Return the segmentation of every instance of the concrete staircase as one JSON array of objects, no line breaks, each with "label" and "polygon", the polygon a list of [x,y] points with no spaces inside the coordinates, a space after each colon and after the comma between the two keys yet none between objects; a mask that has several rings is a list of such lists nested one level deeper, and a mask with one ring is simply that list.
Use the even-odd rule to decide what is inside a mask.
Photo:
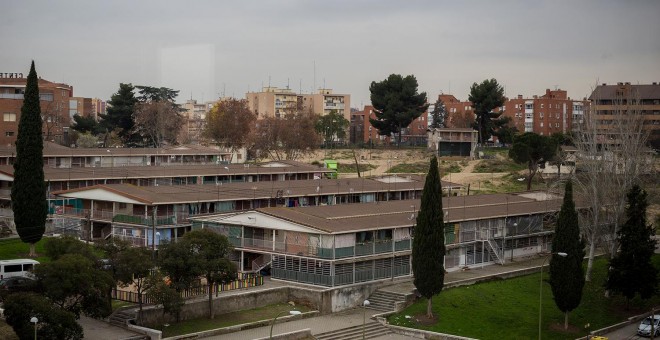
[{"label": "concrete staircase", "polygon": [[109,318],[109,323],[118,327],[127,328],[128,323],[136,320],[136,312],[130,309],[126,309],[124,310],[120,310],[113,313]]},{"label": "concrete staircase", "polygon": [[395,302],[402,302],[406,300],[404,295],[386,291],[381,290],[377,290],[369,296],[368,300],[370,304],[367,307],[367,309],[378,310],[376,311],[384,312],[395,311]]},{"label": "concrete staircase", "polygon": [[364,326],[360,325],[338,330],[322,333],[313,335],[318,340],[356,340],[363,339],[363,330],[364,332],[364,339],[370,339],[393,333],[392,331],[378,322],[368,321]]}]

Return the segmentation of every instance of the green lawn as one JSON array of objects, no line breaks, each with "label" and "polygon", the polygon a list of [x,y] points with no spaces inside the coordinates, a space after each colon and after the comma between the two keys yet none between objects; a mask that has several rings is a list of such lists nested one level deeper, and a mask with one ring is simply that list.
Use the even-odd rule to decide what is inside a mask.
[{"label": "green lawn", "polygon": [[[433,298],[434,315],[439,316],[439,321],[431,325],[421,325],[415,320],[418,315],[424,315],[426,310],[426,300],[422,299],[400,313],[390,316],[388,322],[397,325],[481,339],[532,339],[538,337],[539,288],[540,275],[536,274],[507,280],[499,280],[446,290]],[[627,308],[625,299],[618,297],[608,299],[604,298],[604,290],[602,286],[605,278],[607,261],[599,258],[595,264],[592,281],[585,285],[581,305],[569,315],[569,323],[573,326],[571,332],[556,331],[557,326],[563,326],[563,315],[554,304],[549,284],[544,283],[543,292],[543,339],[573,339],[587,334],[585,324],[590,324],[592,330],[623,321],[628,316],[643,313],[652,306],[660,303],[660,296],[657,295],[649,301],[643,302],[635,298]],[[656,255],[654,259],[656,267],[660,267],[660,255]]]},{"label": "green lawn", "polygon": [[[0,240],[0,260],[14,259],[23,258],[27,258],[29,251],[29,244],[23,242],[18,238],[12,238],[10,239],[4,239]],[[43,246],[46,240],[42,239],[36,244],[36,248],[37,256],[35,259],[40,262],[44,262],[49,261],[47,257],[43,256],[44,252]]]},{"label": "green lawn", "polygon": [[192,333],[231,326],[241,324],[272,319],[280,313],[293,310],[304,312],[310,311],[310,309],[304,306],[297,306],[293,307],[288,304],[275,304],[259,308],[224,314],[216,315],[214,319],[203,318],[183,321],[179,323],[173,323],[166,327],[156,326],[158,328],[163,330],[163,337],[168,337]]},{"label": "green lawn", "polygon": [[[355,163],[338,163],[337,165],[337,169],[339,173],[355,173],[357,172]],[[377,167],[373,165],[366,163],[359,163],[361,173],[362,172],[367,172],[372,169],[374,169]]]}]

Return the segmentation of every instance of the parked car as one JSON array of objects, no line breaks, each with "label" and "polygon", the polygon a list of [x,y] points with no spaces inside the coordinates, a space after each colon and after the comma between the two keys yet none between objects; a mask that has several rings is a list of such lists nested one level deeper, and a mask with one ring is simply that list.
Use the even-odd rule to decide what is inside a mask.
[{"label": "parked car", "polygon": [[17,276],[12,277],[0,280],[0,290],[11,293],[21,291],[31,291],[36,289],[37,285],[37,280],[27,277]]},{"label": "parked car", "polygon": [[651,336],[651,331],[653,327],[654,337],[660,336],[660,315],[654,315],[646,318],[642,321],[638,327],[637,335],[644,336]]}]

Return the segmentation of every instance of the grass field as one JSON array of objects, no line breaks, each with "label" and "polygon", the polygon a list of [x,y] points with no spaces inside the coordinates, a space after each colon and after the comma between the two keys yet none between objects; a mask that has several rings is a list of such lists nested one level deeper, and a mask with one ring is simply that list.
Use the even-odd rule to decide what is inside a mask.
[{"label": "grass field", "polygon": [[[355,163],[338,163],[337,165],[337,169],[339,173],[355,173],[357,172]],[[371,164],[365,163],[359,163],[360,169],[361,172],[366,172],[372,169],[375,169],[377,166]]]},{"label": "grass field", "polygon": [[487,173],[510,172],[515,172],[527,169],[527,166],[525,165],[518,164],[510,160],[493,159],[491,160],[481,160],[474,168],[473,172],[478,173]]},{"label": "grass field", "polygon": [[179,323],[170,324],[168,327],[156,326],[163,330],[163,337],[168,337],[192,333],[246,323],[272,319],[280,313],[292,310],[304,312],[310,311],[310,309],[304,306],[297,306],[293,307],[288,304],[275,304],[259,308],[231,313],[215,315],[214,319],[203,318],[183,321]]},{"label": "grass field", "polygon": [[[426,300],[422,299],[400,313],[390,316],[388,322],[397,325],[482,339],[532,339],[538,336],[539,289],[540,273],[512,279],[494,281],[445,290],[433,298],[434,315],[440,319],[435,324],[425,325],[416,321],[419,316],[424,316],[426,309]],[[543,317],[542,330],[544,339],[573,339],[586,335],[588,331],[623,321],[628,316],[646,312],[654,305],[660,304],[660,296],[657,295],[649,301],[633,300],[628,307],[624,298],[618,297],[606,299],[604,295],[603,283],[606,275],[607,261],[599,258],[595,263],[592,281],[585,285],[581,305],[569,314],[569,332],[563,332],[563,314],[555,306],[549,284],[544,283],[543,296]],[[660,255],[655,255],[654,260],[656,267],[660,267]],[[585,329],[586,324],[590,324],[590,329]],[[545,280],[548,275],[546,266]]]},{"label": "grass field", "polygon": [[[23,242],[18,238],[12,238],[10,239],[4,239],[0,240],[0,260],[14,259],[21,258],[27,258],[29,253],[29,244]],[[36,251],[38,256],[34,259],[40,262],[48,261],[47,257],[43,256],[44,252],[44,248],[43,247],[45,240],[43,239],[36,244]]]},{"label": "grass field", "polygon": [[[407,163],[399,164],[392,166],[386,173],[420,173],[427,174],[429,167],[429,162],[418,162],[416,163]],[[452,162],[442,161],[440,165],[440,169],[441,173],[457,173],[461,171],[461,166],[456,162]]]}]

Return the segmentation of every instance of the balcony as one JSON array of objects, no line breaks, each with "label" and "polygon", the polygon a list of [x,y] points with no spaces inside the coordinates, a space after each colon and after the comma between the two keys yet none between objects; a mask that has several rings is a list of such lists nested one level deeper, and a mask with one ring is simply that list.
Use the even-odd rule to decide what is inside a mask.
[{"label": "balcony", "polygon": [[[109,210],[97,210],[83,209],[64,206],[60,206],[55,209],[51,215],[60,216],[74,216],[83,219],[87,219],[88,218],[97,221],[113,222],[138,225],[150,226],[154,225],[153,218],[142,215],[115,213]],[[182,225],[187,223],[188,214],[176,214],[174,215],[158,215],[155,221],[155,225],[159,226],[168,225]]]}]

